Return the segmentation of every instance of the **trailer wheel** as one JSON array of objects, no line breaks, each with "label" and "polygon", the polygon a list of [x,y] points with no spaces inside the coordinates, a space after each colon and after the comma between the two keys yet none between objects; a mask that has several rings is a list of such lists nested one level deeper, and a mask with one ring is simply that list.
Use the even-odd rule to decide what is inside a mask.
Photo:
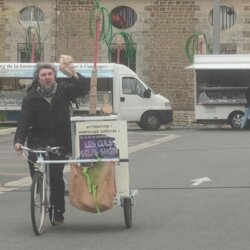
[{"label": "trailer wheel", "polygon": [[235,129],[240,129],[241,121],[242,118],[244,114],[242,111],[236,111],[232,112],[229,116],[228,121],[232,128]]},{"label": "trailer wheel", "polygon": [[158,113],[154,111],[149,111],[144,114],[143,115],[139,123],[138,123],[141,128],[147,130],[157,130],[159,129],[161,125],[161,121],[160,117]]},{"label": "trailer wheel", "polygon": [[131,198],[124,198],[123,201],[124,216],[125,224],[126,228],[131,228],[132,226],[132,207]]}]

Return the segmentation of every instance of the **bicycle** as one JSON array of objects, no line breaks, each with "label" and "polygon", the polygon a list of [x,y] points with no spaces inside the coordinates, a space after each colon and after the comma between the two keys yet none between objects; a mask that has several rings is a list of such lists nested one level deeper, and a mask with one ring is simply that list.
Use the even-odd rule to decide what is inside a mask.
[{"label": "bicycle", "polygon": [[[51,153],[59,155],[60,153],[59,151],[61,147],[48,147],[40,149],[34,150],[23,146],[22,149],[36,154],[37,158],[37,162],[34,162],[35,173],[32,179],[31,194],[30,206],[31,210],[31,216],[32,226],[34,231],[37,236],[43,233],[45,218],[46,214],[49,213],[50,221],[52,225],[56,225],[54,218],[54,207],[51,205],[50,200],[51,189],[50,186],[50,179],[49,164],[53,162],[49,162],[49,153]],[[60,161],[55,161],[54,159],[53,163],[62,162]]]}]

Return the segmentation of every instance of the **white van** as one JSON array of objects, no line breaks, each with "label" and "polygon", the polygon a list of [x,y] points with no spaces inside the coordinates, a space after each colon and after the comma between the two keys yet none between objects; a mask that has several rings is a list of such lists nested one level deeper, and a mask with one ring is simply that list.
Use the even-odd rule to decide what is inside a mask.
[{"label": "white van", "polygon": [[246,101],[245,97],[245,93],[250,84],[250,55],[246,54],[238,54],[228,55],[223,54],[219,55],[195,55],[193,65],[187,67],[187,69],[194,69],[194,81],[195,91],[194,95],[195,111],[195,118],[198,123],[229,123],[233,129],[240,129],[241,119],[244,114]]},{"label": "white van", "polygon": [[[148,130],[157,130],[163,124],[171,123],[173,119],[173,112],[169,100],[162,96],[156,93],[140,79],[136,73],[124,65],[111,63],[101,63],[97,65],[97,113],[101,110],[101,106],[106,98],[113,107],[113,112],[119,114],[120,119],[126,120],[130,122],[137,122],[141,128]],[[16,122],[21,105],[22,97],[26,94],[26,90],[33,77],[33,71],[36,64],[32,63],[0,63],[0,119],[7,122],[11,121]],[[89,96],[77,99],[78,107],[74,109],[74,115],[82,115],[89,112]],[[86,77],[90,78],[92,73],[93,64],[87,63],[75,63],[76,71]],[[57,77],[62,78],[67,77],[59,70]],[[58,64],[54,64],[58,67]]]}]

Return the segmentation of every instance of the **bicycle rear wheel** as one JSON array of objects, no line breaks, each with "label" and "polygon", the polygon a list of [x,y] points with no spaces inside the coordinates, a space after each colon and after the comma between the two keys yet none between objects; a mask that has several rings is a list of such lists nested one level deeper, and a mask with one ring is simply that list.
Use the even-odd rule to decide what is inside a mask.
[{"label": "bicycle rear wheel", "polygon": [[43,183],[43,177],[41,173],[36,173],[33,177],[32,185],[31,190],[31,218],[33,229],[36,235],[40,235],[43,231],[46,210],[45,197]]}]

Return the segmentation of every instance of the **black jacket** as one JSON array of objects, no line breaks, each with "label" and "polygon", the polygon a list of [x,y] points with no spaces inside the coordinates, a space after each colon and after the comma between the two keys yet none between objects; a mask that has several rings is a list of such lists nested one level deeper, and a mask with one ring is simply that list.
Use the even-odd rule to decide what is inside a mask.
[{"label": "black jacket", "polygon": [[65,147],[67,153],[71,153],[71,141],[70,118],[70,102],[71,100],[84,95],[89,91],[90,85],[89,80],[78,74],[80,79],[73,79],[75,78],[57,80],[57,88],[50,105],[36,90],[39,83],[33,82],[28,92],[27,96],[23,99],[21,111],[18,122],[16,133],[14,139],[14,143],[19,143],[24,144],[27,137],[27,146],[34,149],[34,148],[45,147],[48,145],[53,146],[61,146]]}]

